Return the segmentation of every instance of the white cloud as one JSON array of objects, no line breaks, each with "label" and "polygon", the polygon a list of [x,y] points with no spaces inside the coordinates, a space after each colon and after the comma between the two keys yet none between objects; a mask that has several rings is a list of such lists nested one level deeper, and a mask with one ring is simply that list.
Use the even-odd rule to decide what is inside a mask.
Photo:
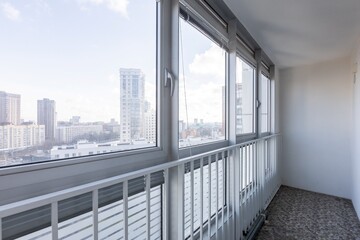
[{"label": "white cloud", "polygon": [[46,14],[50,15],[52,14],[52,10],[50,6],[46,0],[38,0],[34,1],[34,3],[37,8],[37,10],[38,14],[42,13],[46,13]]},{"label": "white cloud", "polygon": [[108,8],[116,12],[118,12],[124,16],[127,16],[127,12],[128,0],[107,0],[107,4]]},{"label": "white cloud", "polygon": [[14,7],[14,6],[9,3],[3,3],[0,5],[1,7],[1,9],[7,18],[14,21],[19,21],[21,19],[20,12],[19,10]]},{"label": "white cloud", "polygon": [[127,0],[79,0],[81,4],[82,4],[81,9],[89,9],[85,6],[83,6],[84,4],[103,5],[104,5],[109,9],[113,11],[121,14],[122,16],[127,17],[127,7],[129,3],[129,1]]},{"label": "white cloud", "polygon": [[225,72],[225,68],[224,66],[225,60],[225,56],[223,51],[221,48],[214,44],[212,44],[210,48],[203,53],[199,54],[196,54],[194,59],[193,61],[189,66],[190,73],[209,76],[209,75],[216,76],[224,76]]},{"label": "white cloud", "polygon": [[[199,85],[199,88],[195,88],[191,87],[190,81],[194,79],[187,79],[186,90],[186,94],[188,109],[188,113],[189,121],[192,122],[195,118],[202,119],[206,122],[222,122],[222,88],[217,84],[211,82]],[[185,99],[184,84],[182,80],[179,87],[180,101],[179,105],[180,119],[182,120],[186,120],[186,110]]]},{"label": "white cloud", "polygon": [[202,119],[206,122],[222,122],[222,88],[225,84],[225,56],[223,50],[215,44],[212,44],[209,49],[201,53],[196,54],[190,64],[188,65],[189,69],[189,73],[184,77],[182,72],[179,77],[179,86],[180,102],[179,107],[180,115],[180,119],[186,120],[185,94],[184,87],[184,79],[186,82],[186,96],[187,100],[189,121],[193,122],[194,118]]}]

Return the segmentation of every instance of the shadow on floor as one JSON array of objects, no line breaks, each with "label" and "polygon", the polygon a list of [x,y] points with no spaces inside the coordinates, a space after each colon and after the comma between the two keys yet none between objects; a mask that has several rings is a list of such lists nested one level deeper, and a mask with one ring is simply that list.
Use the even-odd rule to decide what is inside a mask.
[{"label": "shadow on floor", "polygon": [[302,190],[285,186],[281,187],[268,208],[268,219],[259,232],[256,238],[258,240],[286,240],[299,239],[303,240],[308,239],[319,239],[330,240],[334,239],[355,240],[360,240],[360,222],[357,216],[351,201],[347,199]]}]

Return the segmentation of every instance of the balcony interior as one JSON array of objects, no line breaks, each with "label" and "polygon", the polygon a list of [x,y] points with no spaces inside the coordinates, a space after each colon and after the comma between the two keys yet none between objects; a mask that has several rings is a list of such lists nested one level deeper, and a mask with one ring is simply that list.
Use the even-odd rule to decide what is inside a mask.
[{"label": "balcony interior", "polygon": [[351,200],[312,192],[289,187],[282,185],[272,201],[267,210],[267,219],[256,237],[257,240],[294,239],[356,239],[360,234],[360,224],[353,206]]},{"label": "balcony interior", "polygon": [[[159,21],[162,44],[156,47],[162,58],[154,71],[158,71],[157,102],[160,110],[157,114],[157,143],[155,147],[122,152],[37,163],[11,167],[0,167],[0,239],[96,239],[167,239],[172,240],[195,239],[247,239],[270,240],[297,239],[360,239],[360,0],[354,0],[267,0],[240,1],[236,0],[160,0],[162,16]],[[224,139],[208,144],[179,148],[179,99],[181,92],[179,80],[182,76],[180,59],[182,43],[178,33],[181,20],[209,38],[226,53],[226,83],[223,88],[224,100],[223,117]],[[242,135],[236,134],[235,105],[236,62],[238,56],[254,68],[255,84],[253,134]],[[260,100],[261,74],[269,80],[268,131],[261,133],[263,107]]]}]

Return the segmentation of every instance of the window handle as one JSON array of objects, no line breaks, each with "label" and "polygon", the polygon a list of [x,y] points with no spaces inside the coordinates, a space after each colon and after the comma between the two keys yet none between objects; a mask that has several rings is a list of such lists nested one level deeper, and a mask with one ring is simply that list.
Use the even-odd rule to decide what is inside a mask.
[{"label": "window handle", "polygon": [[258,100],[256,100],[256,108],[259,108],[261,106],[261,102]]},{"label": "window handle", "polygon": [[165,70],[165,87],[169,87],[170,85],[170,96],[173,96],[175,86],[174,83],[174,78],[172,74],[166,69]]}]

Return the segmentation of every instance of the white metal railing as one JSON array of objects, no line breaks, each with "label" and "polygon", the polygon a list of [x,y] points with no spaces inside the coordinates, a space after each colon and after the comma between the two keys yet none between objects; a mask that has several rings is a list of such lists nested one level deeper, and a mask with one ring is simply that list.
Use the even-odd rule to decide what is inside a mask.
[{"label": "white metal railing", "polygon": [[[246,239],[246,234],[256,219],[267,206],[280,186],[278,164],[279,135],[277,134],[175,161],[79,186],[2,206],[0,206],[0,239],[6,238],[3,224],[7,217],[49,205],[50,209],[50,224],[34,235],[29,235],[23,239],[50,239],[70,239],[83,229],[88,233],[84,235],[94,239],[136,239],[140,237],[147,239],[209,239],[209,235],[225,239]],[[66,221],[59,222],[59,202],[84,194],[91,194],[91,210]],[[170,180],[175,182],[183,195],[177,197],[184,200],[178,203],[179,213],[177,217],[179,222],[176,237],[169,234],[173,234],[166,221],[175,218],[169,216],[170,212],[168,204],[170,195],[172,190],[169,185]],[[99,190],[119,184],[122,186],[122,199],[105,206],[99,206]],[[129,181],[143,176],[145,183],[144,191],[133,196],[129,196]],[[164,173],[164,182],[158,186],[151,186],[151,175],[160,171]],[[176,179],[170,179],[169,170],[178,172]],[[77,226],[71,230],[65,228]]]}]

